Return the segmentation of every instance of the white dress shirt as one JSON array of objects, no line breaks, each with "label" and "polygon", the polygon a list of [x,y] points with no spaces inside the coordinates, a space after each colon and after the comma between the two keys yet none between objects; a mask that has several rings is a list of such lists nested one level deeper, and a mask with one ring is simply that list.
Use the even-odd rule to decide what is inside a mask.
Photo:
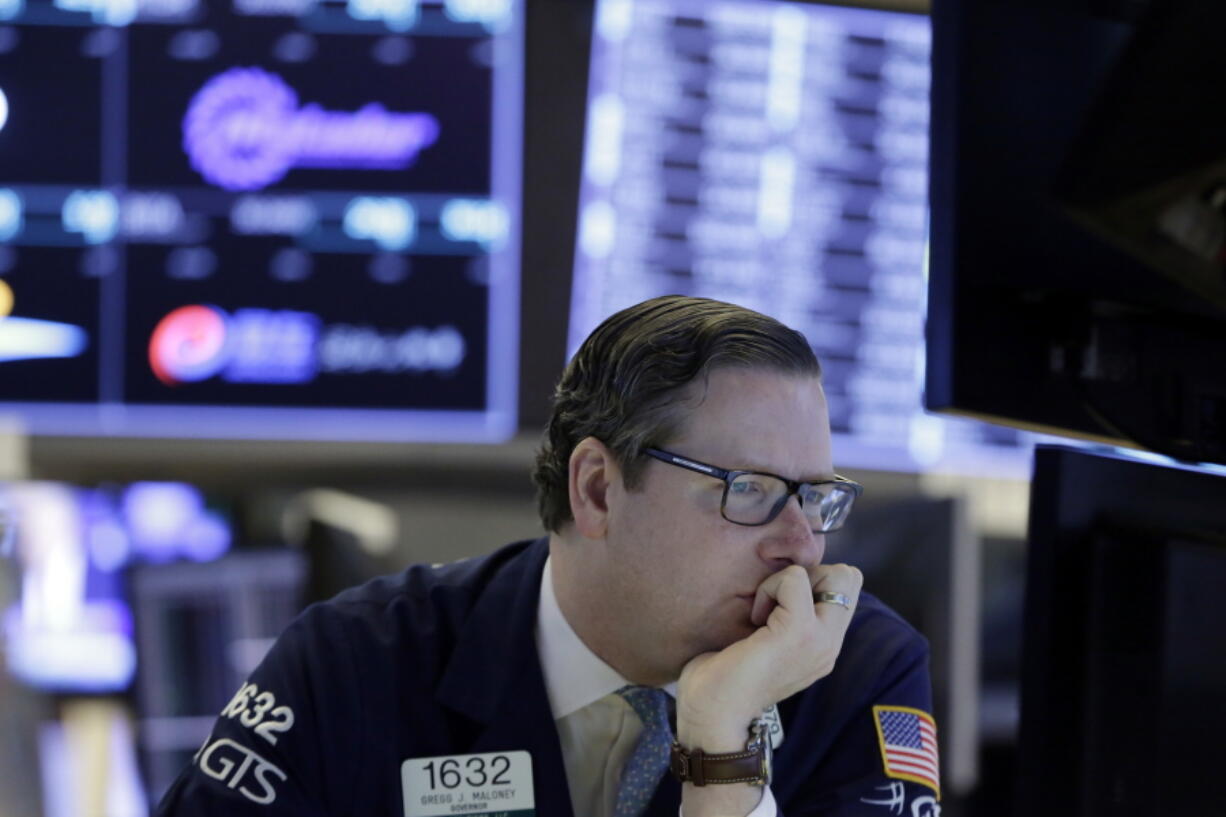
[{"label": "white dress shirt", "polygon": [[[591,651],[580,639],[566,620],[558,604],[553,585],[551,560],[547,558],[542,578],[536,630],[536,642],[552,712],[558,732],[575,817],[609,817],[613,814],[620,773],[642,730],[642,724],[632,707],[615,692],[630,682]],[[778,809],[769,787],[763,787],[763,796],[748,817],[775,817]],[[663,688],[675,698],[677,685],[673,683]]]}]

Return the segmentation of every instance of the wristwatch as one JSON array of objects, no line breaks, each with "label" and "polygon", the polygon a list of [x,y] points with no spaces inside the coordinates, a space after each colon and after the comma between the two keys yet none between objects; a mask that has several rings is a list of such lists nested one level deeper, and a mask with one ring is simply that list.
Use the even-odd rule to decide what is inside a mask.
[{"label": "wristwatch", "polygon": [[749,726],[749,738],[744,751],[718,754],[705,753],[702,749],[687,750],[674,740],[670,760],[670,770],[675,778],[682,783],[688,782],[698,786],[713,784],[748,783],[760,786],[769,785],[772,766],[772,749],[768,725],[764,718],[756,718]]}]

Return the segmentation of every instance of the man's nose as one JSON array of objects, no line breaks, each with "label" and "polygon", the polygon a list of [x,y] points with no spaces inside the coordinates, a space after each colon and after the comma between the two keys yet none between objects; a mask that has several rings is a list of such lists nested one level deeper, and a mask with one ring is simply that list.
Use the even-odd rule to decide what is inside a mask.
[{"label": "man's nose", "polygon": [[807,568],[820,564],[824,555],[825,534],[813,532],[813,523],[801,506],[799,497],[793,496],[788,499],[779,514],[767,527],[769,531],[759,544],[759,552],[762,558],[778,569],[794,564]]}]

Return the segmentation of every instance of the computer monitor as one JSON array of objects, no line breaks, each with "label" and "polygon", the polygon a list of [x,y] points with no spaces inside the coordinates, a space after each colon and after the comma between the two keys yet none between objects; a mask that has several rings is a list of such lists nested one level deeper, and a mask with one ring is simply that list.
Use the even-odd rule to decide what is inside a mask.
[{"label": "computer monitor", "polygon": [[1025,428],[1145,448],[1187,461],[1226,462],[1226,387],[1219,362],[1226,353],[1226,285],[1215,241],[1226,235],[1220,199],[1222,112],[1204,100],[1212,97],[1226,58],[1216,35],[1226,23],[1226,7],[1219,3],[1179,0],[1149,3],[1124,0],[934,0],[932,12],[931,239],[925,404],[929,409]]},{"label": "computer monitor", "polygon": [[214,562],[146,565],[132,572],[132,597],[140,664],[135,686],[136,726],[150,804],[157,802],[207,738],[217,716],[301,607],[306,563],[300,551],[279,547],[236,552]]},{"label": "computer monitor", "polygon": [[1135,817],[1158,814],[1211,814],[1221,810],[1220,776],[1224,756],[1218,736],[1226,732],[1226,710],[1220,698],[1226,686],[1226,643],[1221,634],[1226,608],[1226,473],[1172,464],[1160,464],[1117,453],[1096,453],[1056,446],[1041,446],[1036,452],[1029,535],[1016,815],[1063,814],[1078,817]]},{"label": "computer monitor", "polygon": [[5,648],[8,673],[36,690],[62,694],[105,694],[126,692],[133,680],[138,661],[127,573],[133,565],[179,561],[206,562],[224,555],[231,547],[231,529],[226,515],[208,502],[199,489],[184,483],[152,482],[89,488],[54,482],[0,482],[0,508],[12,530],[7,554],[20,587],[9,604],[0,610],[0,642]]}]

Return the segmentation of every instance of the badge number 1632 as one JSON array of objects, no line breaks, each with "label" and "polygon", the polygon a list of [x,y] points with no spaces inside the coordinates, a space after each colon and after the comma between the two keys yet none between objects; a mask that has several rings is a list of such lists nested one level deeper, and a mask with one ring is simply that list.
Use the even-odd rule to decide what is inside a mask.
[{"label": "badge number 1632", "polygon": [[535,813],[531,758],[527,751],[506,752],[407,759],[403,762],[401,770],[405,817],[438,817],[461,814],[492,815],[511,817],[529,817]]}]

